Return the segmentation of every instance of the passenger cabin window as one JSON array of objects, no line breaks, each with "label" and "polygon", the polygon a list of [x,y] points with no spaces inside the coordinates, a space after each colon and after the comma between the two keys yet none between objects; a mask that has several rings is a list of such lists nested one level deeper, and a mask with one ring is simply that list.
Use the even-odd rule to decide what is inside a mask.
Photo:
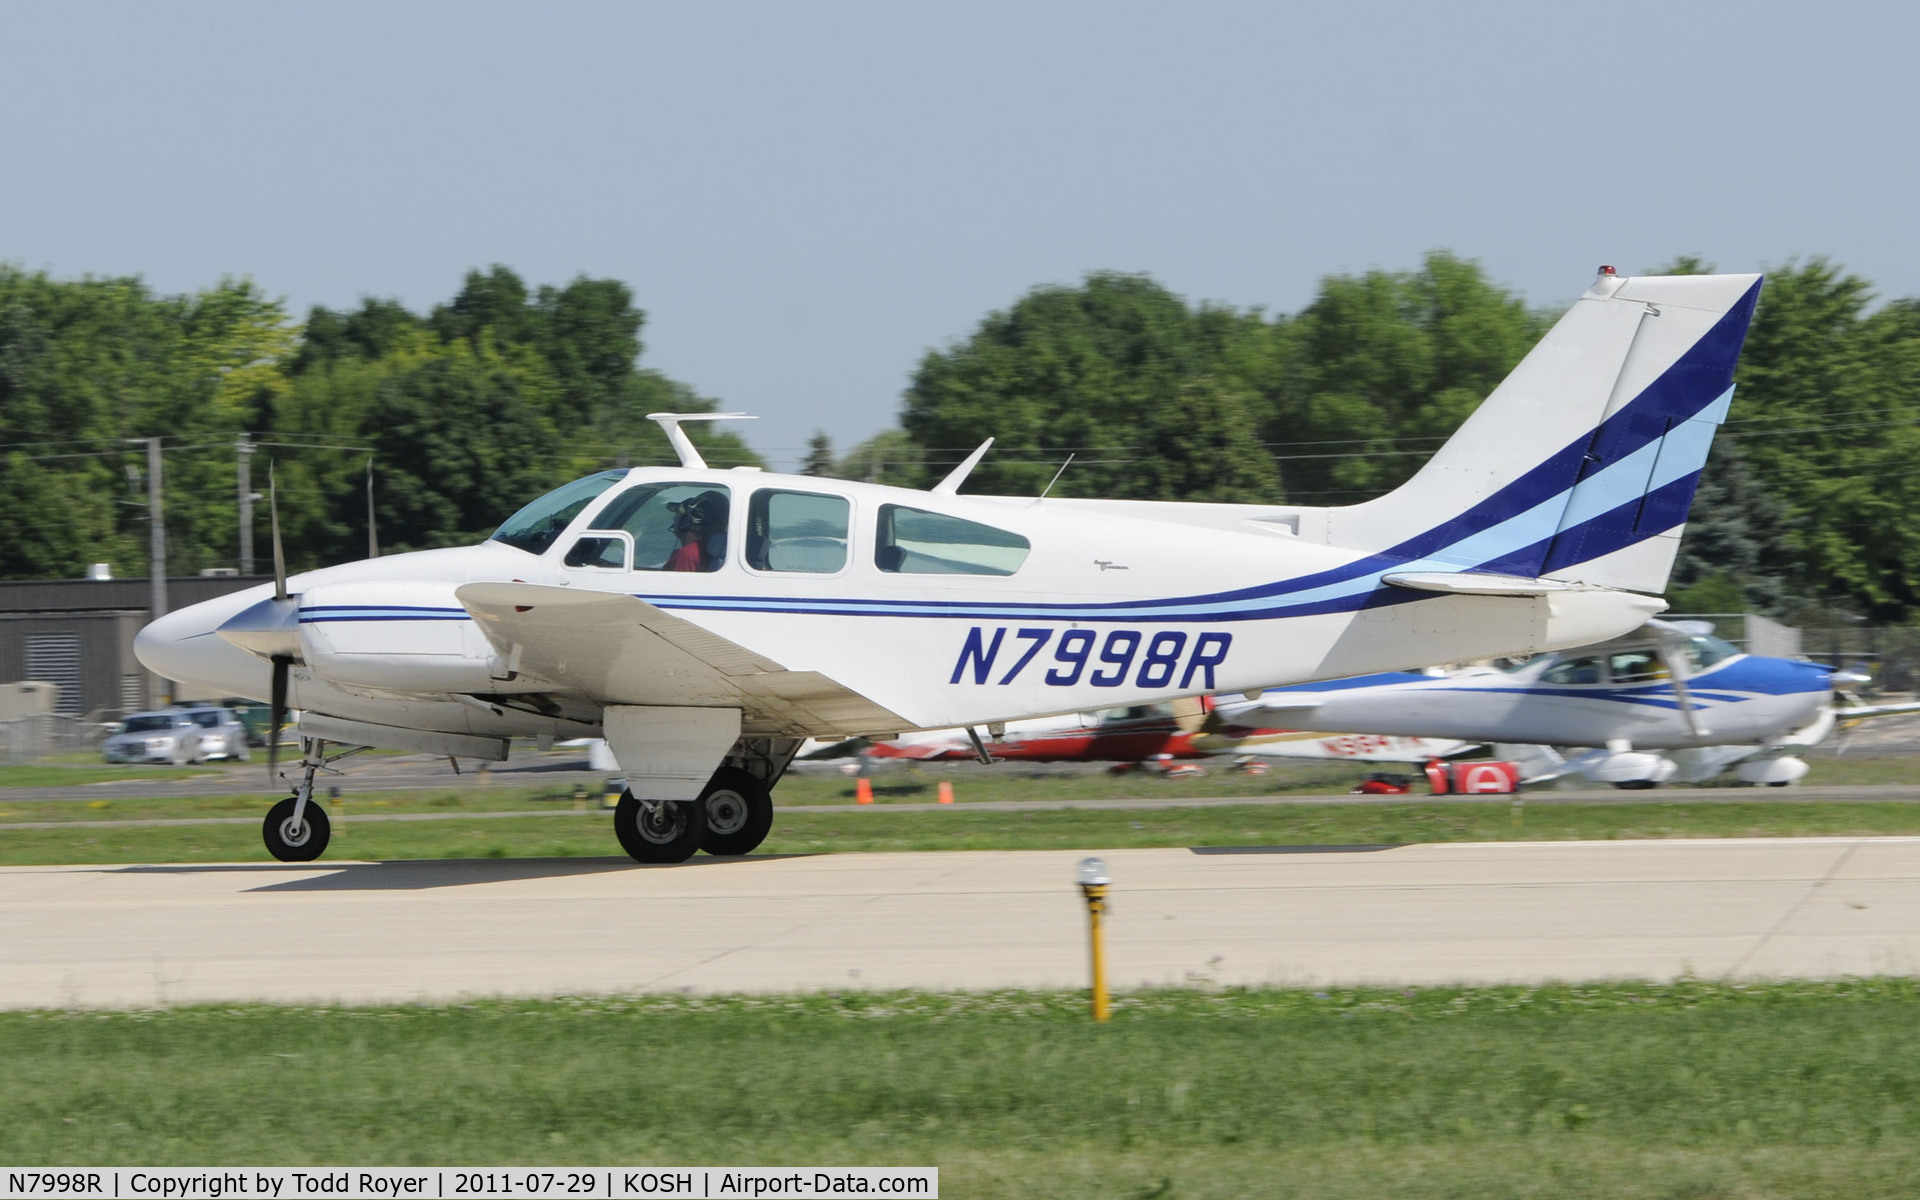
[{"label": "passenger cabin window", "polygon": [[896,505],[882,505],[879,516],[875,560],[879,569],[886,572],[924,574],[1013,575],[1030,551],[1030,541],[1020,535],[962,519]]},{"label": "passenger cabin window", "polygon": [[838,496],[766,488],[755,493],[750,502],[746,542],[746,563],[761,571],[812,573],[834,573],[846,567],[851,507],[848,499]]},{"label": "passenger cabin window", "polygon": [[549,549],[565,529],[591,502],[626,476],[626,470],[611,470],[576,480],[542,496],[515,513],[499,526],[491,539],[537,555]]},{"label": "passenger cabin window", "polygon": [[[696,572],[716,571],[726,561],[730,494],[726,487],[691,483],[654,483],[635,486],[616,497],[591,523],[591,530],[621,531],[631,537],[632,569]],[[573,566],[619,567],[626,551],[623,539],[588,534],[584,534],[568,552],[567,563]]]},{"label": "passenger cabin window", "polygon": [[1597,656],[1587,656],[1558,664],[1541,675],[1541,682],[1553,684],[1598,684],[1604,682],[1602,659]]},{"label": "passenger cabin window", "polygon": [[1618,652],[1610,657],[1610,672],[1613,683],[1634,683],[1664,680],[1670,675],[1659,655],[1653,650]]}]

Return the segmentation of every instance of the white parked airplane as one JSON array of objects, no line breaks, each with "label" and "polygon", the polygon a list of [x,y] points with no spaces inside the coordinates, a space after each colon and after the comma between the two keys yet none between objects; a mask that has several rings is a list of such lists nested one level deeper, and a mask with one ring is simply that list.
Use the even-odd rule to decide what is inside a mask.
[{"label": "white parked airplane", "polygon": [[281,582],[167,614],[139,634],[135,652],[158,675],[300,708],[304,766],[293,793],[268,814],[263,837],[280,859],[310,861],[327,842],[326,816],[311,794],[329,743],[503,759],[511,737],[606,736],[630,783],[614,815],[620,844],[642,862],[751,851],[772,824],[770,793],[803,738],[973,726],[1487,656],[1528,654],[1618,636],[1663,608],[1663,588],[1760,288],[1759,275],[1624,278],[1608,269],[1424,467],[1407,484],[1371,502],[1338,508],[957,495],[986,444],[930,492],[705,465],[672,414],[659,414],[682,465],[599,472],[533,501],[481,545],[392,556],[301,573]]},{"label": "white parked airplane", "polygon": [[[1621,787],[1651,787],[1664,781],[1702,782],[1732,767],[1744,783],[1786,785],[1804,777],[1809,767],[1797,754],[1825,738],[1837,721],[1920,712],[1920,704],[1835,706],[1835,685],[1862,681],[1861,677],[1807,661],[1744,654],[1701,622],[1651,620],[1645,628],[1610,642],[1538,656],[1502,671],[1486,666],[1441,676],[1397,674],[1368,676],[1275,691],[1219,709],[1212,719],[1229,736],[1237,726],[1287,723],[1298,727],[1498,743],[1497,755],[1520,763],[1526,780],[1538,782],[1571,772]],[[1569,759],[1559,751],[1575,747],[1594,748]]]}]

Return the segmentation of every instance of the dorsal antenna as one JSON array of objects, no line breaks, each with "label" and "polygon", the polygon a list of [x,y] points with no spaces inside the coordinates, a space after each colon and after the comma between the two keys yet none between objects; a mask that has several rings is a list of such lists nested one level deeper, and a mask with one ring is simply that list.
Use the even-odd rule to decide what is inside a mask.
[{"label": "dorsal antenna", "polygon": [[939,483],[931,489],[932,494],[945,495],[955,495],[959,486],[963,483],[977,465],[994,442],[994,438],[989,437]]},{"label": "dorsal antenna", "polygon": [[1077,452],[1070,452],[1067,458],[1034,502],[1036,504],[1045,499],[1059,479],[1073,460]]},{"label": "dorsal antenna", "polygon": [[647,414],[647,418],[659,423],[679,457],[681,467],[705,469],[707,465],[684,431],[679,428],[681,421],[745,420],[758,419],[753,415],[742,413],[675,413],[660,412]]}]

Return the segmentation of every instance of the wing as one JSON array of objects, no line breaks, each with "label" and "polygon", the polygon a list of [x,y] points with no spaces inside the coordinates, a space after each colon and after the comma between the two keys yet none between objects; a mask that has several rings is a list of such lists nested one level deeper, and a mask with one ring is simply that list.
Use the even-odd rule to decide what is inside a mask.
[{"label": "wing", "polygon": [[1920,713],[1920,702],[1903,703],[1880,705],[1836,705],[1832,710],[1835,721],[1848,722],[1877,717]]},{"label": "wing", "polygon": [[740,708],[744,731],[760,735],[892,734],[913,724],[818,672],[791,672],[779,663],[629,595],[519,583],[484,582],[459,586],[455,594],[509,668],[560,691],[577,694],[597,703]]},{"label": "wing", "polygon": [[1324,696],[1304,693],[1276,693],[1256,701],[1217,705],[1205,720],[1206,731],[1218,733],[1231,729],[1256,730],[1292,730],[1296,722],[1310,714],[1324,703]]}]

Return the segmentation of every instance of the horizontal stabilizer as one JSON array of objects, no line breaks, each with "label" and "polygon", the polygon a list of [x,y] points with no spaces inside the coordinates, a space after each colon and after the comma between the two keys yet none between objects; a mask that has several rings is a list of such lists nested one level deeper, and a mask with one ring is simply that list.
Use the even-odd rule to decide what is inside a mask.
[{"label": "horizontal stabilizer", "polygon": [[1478,572],[1400,572],[1383,575],[1383,582],[1393,586],[1414,590],[1457,595],[1481,596],[1529,597],[1569,591],[1584,590],[1579,585],[1561,581]]}]

